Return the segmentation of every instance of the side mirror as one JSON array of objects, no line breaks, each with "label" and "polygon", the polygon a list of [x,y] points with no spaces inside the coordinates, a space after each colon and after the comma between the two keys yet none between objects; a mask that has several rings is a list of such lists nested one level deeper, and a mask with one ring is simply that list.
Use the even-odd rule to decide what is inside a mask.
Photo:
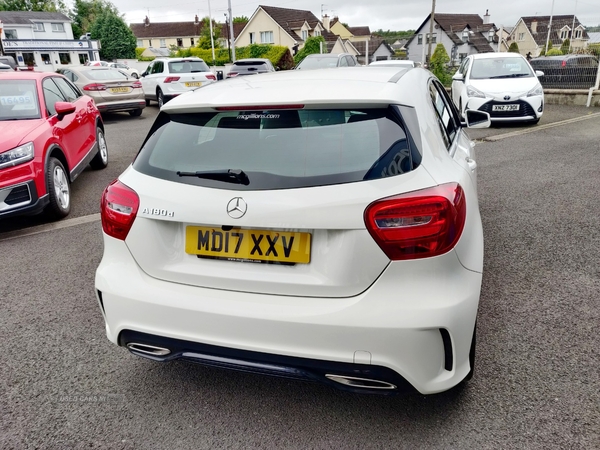
[{"label": "side mirror", "polygon": [[536,77],[539,77],[537,78],[544,76],[544,72],[542,71],[536,70],[535,73]]},{"label": "side mirror", "polygon": [[57,114],[57,118],[59,121],[63,119],[65,115],[73,113],[76,109],[75,105],[69,102],[56,102],[55,105],[55,109]]},{"label": "side mirror", "polygon": [[148,74],[147,71],[143,71],[145,72],[142,72],[140,76],[143,77],[144,77]]},{"label": "side mirror", "polygon": [[463,127],[465,125],[469,128],[489,128],[491,124],[491,121],[489,113],[483,111],[466,109],[465,114],[465,123],[463,123]]},{"label": "side mirror", "polygon": [[453,81],[459,81],[464,82],[464,78],[462,73],[460,73],[458,72],[454,74],[452,78]]}]

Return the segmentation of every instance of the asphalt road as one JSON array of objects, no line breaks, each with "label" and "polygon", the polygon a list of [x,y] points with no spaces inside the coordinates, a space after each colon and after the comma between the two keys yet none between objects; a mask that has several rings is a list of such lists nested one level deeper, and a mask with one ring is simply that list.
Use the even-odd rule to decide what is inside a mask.
[{"label": "asphalt road", "polygon": [[99,197],[104,187],[129,164],[156,114],[156,107],[147,108],[139,119],[119,114],[105,117],[110,157],[109,169],[98,172],[86,170],[73,186],[73,213],[68,219],[51,225],[32,218],[0,222],[0,448],[101,448],[112,449],[289,448],[524,449],[600,449],[600,226],[600,109],[549,106],[538,127],[499,127],[469,132],[477,141],[480,204],[486,241],[485,268],[479,318],[475,377],[464,389],[428,397],[414,395],[388,398],[347,394],[322,386],[207,368],[184,362],[158,364],[135,357],[106,341],[101,315],[93,294],[94,271],[102,255],[101,228],[97,218]]}]

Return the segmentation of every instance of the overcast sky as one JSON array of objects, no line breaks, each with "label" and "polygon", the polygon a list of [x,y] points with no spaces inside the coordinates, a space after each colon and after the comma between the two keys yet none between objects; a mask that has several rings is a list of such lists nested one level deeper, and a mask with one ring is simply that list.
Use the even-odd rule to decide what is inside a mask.
[{"label": "overcast sky", "polygon": [[[257,0],[231,0],[232,16],[246,16],[250,18],[260,4],[285,8],[309,10],[319,18],[322,12],[331,16],[338,16],[340,21],[352,26],[369,26],[372,32],[379,29],[396,31],[401,30],[416,29],[430,12],[431,2],[427,0],[321,0],[326,3],[312,0],[305,2],[286,0],[277,1]],[[484,15],[487,8],[493,22],[498,26],[513,27],[521,16],[550,15],[552,8],[553,0],[506,0],[502,1],[454,0],[436,0],[436,13],[464,13]],[[125,15],[126,23],[141,23],[147,14],[152,22],[193,21],[196,14],[201,18],[209,15],[209,0],[196,1],[186,0],[110,0]],[[585,26],[595,26],[600,24],[600,9],[598,0],[554,0],[554,15],[575,14]],[[223,22],[228,8],[228,0],[210,0],[211,15],[217,22]]]}]

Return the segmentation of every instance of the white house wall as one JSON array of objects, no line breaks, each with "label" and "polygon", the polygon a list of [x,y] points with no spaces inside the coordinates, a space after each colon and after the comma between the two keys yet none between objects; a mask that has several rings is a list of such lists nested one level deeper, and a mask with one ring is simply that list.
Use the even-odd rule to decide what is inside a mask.
[{"label": "white house wall", "polygon": [[235,43],[236,47],[244,47],[250,45],[250,33],[253,31],[255,39],[255,43],[262,44],[261,39],[261,32],[273,31],[273,45],[279,45],[291,48],[295,45],[297,41],[293,39],[267,14],[261,9],[259,9],[246,26],[240,35],[236,38]]}]

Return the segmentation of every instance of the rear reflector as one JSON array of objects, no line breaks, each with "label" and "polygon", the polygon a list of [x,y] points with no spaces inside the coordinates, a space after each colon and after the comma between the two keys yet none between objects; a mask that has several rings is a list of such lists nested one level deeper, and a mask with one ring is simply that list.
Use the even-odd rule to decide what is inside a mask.
[{"label": "rear reflector", "polygon": [[136,81],[132,84],[132,88],[142,88],[142,83],[140,81]]},{"label": "rear reflector", "polygon": [[177,81],[181,78],[179,77],[170,76],[165,78],[164,83],[169,83]]},{"label": "rear reflector", "polygon": [[205,76],[207,77],[206,78],[210,80],[216,81],[216,76],[213,74],[209,74]]},{"label": "rear reflector", "polygon": [[463,230],[466,217],[466,203],[463,190],[458,183],[450,183],[431,188],[399,195],[379,200],[369,205],[365,211],[364,218],[366,226],[370,234],[380,247],[391,260],[404,260],[424,258],[440,255],[452,249],[460,237]]},{"label": "rear reflector", "polygon": [[136,192],[118,180],[115,180],[104,190],[101,201],[101,219],[104,232],[108,235],[121,240],[125,240],[136,217],[139,206],[139,198]]}]

